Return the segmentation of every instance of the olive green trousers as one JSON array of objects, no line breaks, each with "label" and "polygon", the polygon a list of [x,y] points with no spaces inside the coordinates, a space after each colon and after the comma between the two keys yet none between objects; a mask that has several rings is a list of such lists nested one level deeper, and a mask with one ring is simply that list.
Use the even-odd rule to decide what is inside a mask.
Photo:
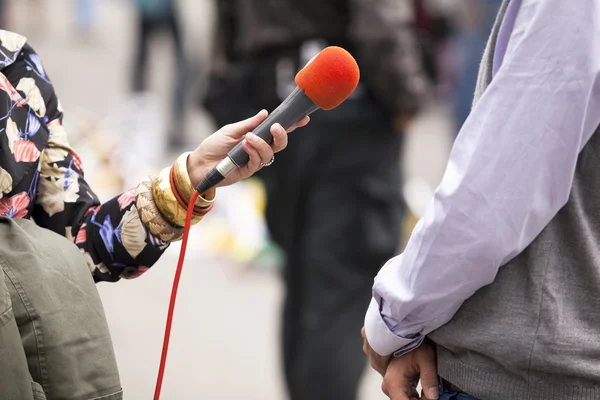
[{"label": "olive green trousers", "polygon": [[29,220],[16,220],[0,217],[0,400],[119,400],[123,398],[119,376],[109,331],[100,298],[85,260],[76,246],[65,238],[48,230],[39,227]]}]

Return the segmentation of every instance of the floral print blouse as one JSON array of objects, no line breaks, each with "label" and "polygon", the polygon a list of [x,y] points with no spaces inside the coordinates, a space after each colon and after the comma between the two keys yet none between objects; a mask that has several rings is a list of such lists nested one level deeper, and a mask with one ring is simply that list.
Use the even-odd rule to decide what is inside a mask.
[{"label": "floral print blouse", "polygon": [[116,281],[122,278],[135,278],[147,270],[161,255],[168,245],[151,235],[140,220],[135,203],[135,189],[126,192],[105,203],[101,204],[85,180],[82,162],[75,151],[70,147],[65,130],[62,125],[63,111],[50,80],[44,69],[39,57],[22,36],[0,29],[0,217],[19,218],[31,218],[40,226],[51,230],[73,241],[83,254],[96,281]]}]

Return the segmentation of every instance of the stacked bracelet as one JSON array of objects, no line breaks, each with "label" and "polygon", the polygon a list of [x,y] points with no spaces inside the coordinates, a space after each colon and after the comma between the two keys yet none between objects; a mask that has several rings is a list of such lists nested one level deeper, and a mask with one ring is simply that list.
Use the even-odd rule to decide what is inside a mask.
[{"label": "stacked bracelet", "polygon": [[[192,184],[187,171],[187,159],[190,153],[183,153],[172,166],[164,169],[152,180],[142,182],[137,188],[136,197],[136,205],[142,221],[151,234],[163,241],[170,242],[181,239],[186,220],[188,204],[195,190]],[[212,189],[197,198],[195,203],[191,223],[196,224],[212,209],[216,195],[216,190]]]},{"label": "stacked bracelet", "polygon": [[[157,175],[152,184],[152,195],[157,208],[166,219],[177,227],[184,227],[186,219],[188,204],[195,190],[191,182],[187,169],[187,159],[190,153],[183,153],[170,168],[165,168]],[[196,199],[192,217],[192,225],[197,224],[212,208],[216,195],[216,189],[213,188]]]},{"label": "stacked bracelet", "polygon": [[[188,157],[192,153],[188,152],[181,155],[172,166],[172,172],[174,179],[174,184],[186,206],[186,208],[195,189],[190,179],[187,168],[187,163]],[[195,204],[195,207],[204,208],[211,206],[214,202],[216,191],[214,188],[205,193],[201,194],[198,198]]]},{"label": "stacked bracelet", "polygon": [[167,221],[159,211],[154,201],[152,191],[153,181],[144,181],[138,185],[136,193],[136,206],[142,222],[147,228],[152,235],[165,242],[172,242],[180,240],[183,235],[183,228],[175,226]]},{"label": "stacked bracelet", "polygon": [[[187,212],[187,207],[178,200],[171,185],[170,174],[171,168],[165,168],[157,175],[153,182],[152,189],[153,198],[156,205],[161,214],[170,222],[179,227],[183,227],[185,224]],[[195,215],[192,218],[192,226],[201,220],[201,216]]]},{"label": "stacked bracelet", "polygon": [[[179,204],[187,209],[190,199],[186,199],[182,193],[181,186],[177,184],[176,170],[173,166],[170,170],[169,179],[170,177],[170,185],[172,189],[174,195]],[[193,215],[201,217],[205,215],[212,209],[214,198],[215,191],[211,191],[207,192],[213,197],[210,202],[203,197],[205,196],[198,196],[194,206]]]}]

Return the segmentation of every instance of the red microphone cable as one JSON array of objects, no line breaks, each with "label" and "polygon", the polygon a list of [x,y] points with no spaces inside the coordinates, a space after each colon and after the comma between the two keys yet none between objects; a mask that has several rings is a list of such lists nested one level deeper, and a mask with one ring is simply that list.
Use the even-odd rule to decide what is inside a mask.
[{"label": "red microphone cable", "polygon": [[199,195],[199,191],[195,191],[192,195],[188,206],[181,247],[173,284],[168,311],[163,342],[162,351],[158,374],[153,400],[159,400],[163,381],[168,350],[171,331],[173,317],[177,294],[180,279],[183,266],[191,223],[194,210],[194,206]]}]

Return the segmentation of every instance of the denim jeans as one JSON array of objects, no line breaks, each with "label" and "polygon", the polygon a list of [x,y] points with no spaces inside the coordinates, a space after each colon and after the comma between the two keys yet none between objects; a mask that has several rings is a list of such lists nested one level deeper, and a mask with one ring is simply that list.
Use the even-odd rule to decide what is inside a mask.
[{"label": "denim jeans", "polygon": [[461,393],[453,392],[445,388],[443,383],[441,379],[440,380],[440,399],[438,400],[480,400],[478,399],[465,393]]},{"label": "denim jeans", "polygon": [[460,393],[453,393],[446,390],[440,392],[440,400],[478,400],[478,399],[469,395]]}]

